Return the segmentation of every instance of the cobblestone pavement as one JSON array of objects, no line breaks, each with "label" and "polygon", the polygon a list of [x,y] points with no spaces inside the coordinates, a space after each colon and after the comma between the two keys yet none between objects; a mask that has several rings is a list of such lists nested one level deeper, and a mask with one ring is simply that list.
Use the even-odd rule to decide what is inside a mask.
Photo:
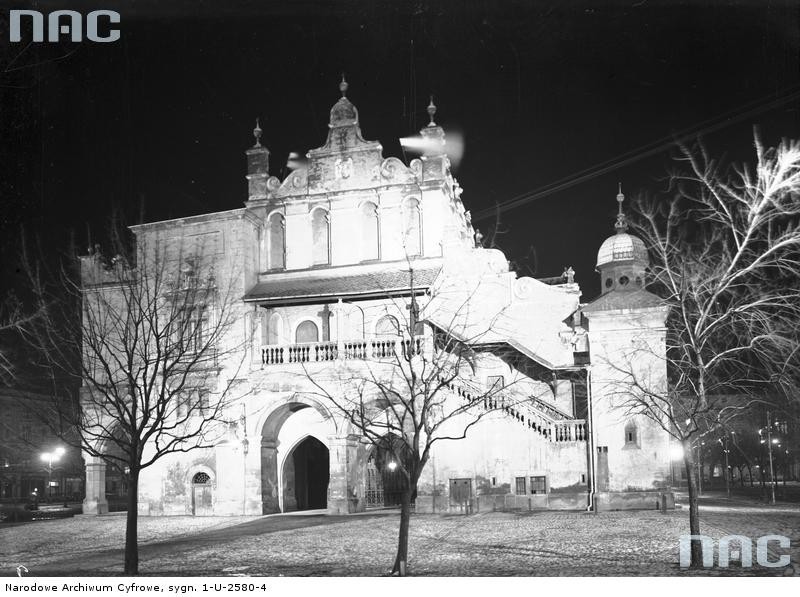
[{"label": "cobblestone pavement", "polygon": [[[654,511],[590,513],[577,512],[485,513],[469,516],[416,515],[412,518],[409,561],[412,574],[444,576],[563,576],[718,575],[793,575],[794,567],[777,569],[755,568],[688,572],[678,568],[678,537],[688,533],[688,512],[684,509],[664,514]],[[399,521],[395,513],[343,517],[325,516],[279,516],[248,518],[141,518],[141,573],[151,575],[288,575],[378,576],[387,574],[391,566]],[[0,574],[12,573],[16,563],[24,563],[34,575],[119,575],[122,561],[121,549],[124,517],[80,518],[0,529]],[[768,534],[781,534],[792,538],[792,564],[800,563],[800,509],[793,506],[756,506],[746,502],[703,501],[701,508],[701,532],[716,538],[729,534],[742,534],[756,538]]]}]

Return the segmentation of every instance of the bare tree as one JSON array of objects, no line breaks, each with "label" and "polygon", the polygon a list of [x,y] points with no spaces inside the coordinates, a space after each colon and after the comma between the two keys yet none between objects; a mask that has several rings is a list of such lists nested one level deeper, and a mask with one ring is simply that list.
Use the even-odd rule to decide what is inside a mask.
[{"label": "bare tree", "polygon": [[[314,392],[334,408],[368,444],[386,453],[402,477],[398,542],[392,573],[404,576],[409,573],[408,552],[410,519],[420,479],[437,443],[464,439],[470,429],[490,413],[501,412],[529,426],[547,426],[528,406],[542,388],[533,381],[535,373],[527,370],[523,358],[499,340],[507,324],[503,311],[487,314],[478,297],[479,292],[438,286],[424,293],[415,290],[413,267],[409,267],[410,297],[386,300],[387,321],[392,323],[373,340],[343,342],[341,349],[355,357],[340,359],[333,368],[324,370],[304,368],[302,375],[315,388]],[[481,371],[496,370],[500,363],[514,372],[515,377],[488,384],[482,380]],[[552,376],[542,378],[552,382]]]},{"label": "bare tree", "polygon": [[[701,440],[731,426],[755,404],[790,396],[797,382],[796,372],[784,364],[796,361],[800,343],[797,327],[800,311],[800,143],[786,140],[774,149],[766,149],[756,137],[756,165],[726,167],[711,157],[701,144],[697,148],[681,147],[685,171],[672,173],[668,197],[641,197],[634,205],[634,227],[649,251],[651,262],[651,287],[668,308],[665,355],[669,388],[655,387],[645,372],[635,370],[636,350],[628,362],[613,364],[627,388],[625,408],[654,420],[682,445],[688,484],[691,534],[699,534],[698,484],[693,453]],[[698,541],[692,541],[692,566],[700,566],[702,550]],[[653,352],[653,347],[642,346],[637,350]]]},{"label": "bare tree", "polygon": [[[125,474],[128,484],[128,499],[124,572],[138,574],[137,515],[139,473],[166,455],[213,445],[224,427],[223,415],[232,398],[231,385],[243,360],[241,344],[228,334],[235,317],[233,275],[216,270],[213,258],[173,240],[148,243],[141,239],[133,250],[128,250],[118,234],[114,236],[115,257],[106,260],[97,247],[80,260],[80,275],[66,268],[47,281],[29,261],[30,282],[42,316],[24,328],[25,338],[34,351],[40,373],[48,377],[53,389],[48,412],[39,412],[40,418],[69,443],[71,429],[79,429],[79,447],[89,456],[103,459]],[[77,398],[63,388],[80,387]],[[222,380],[220,373],[223,368],[234,373]]]}]

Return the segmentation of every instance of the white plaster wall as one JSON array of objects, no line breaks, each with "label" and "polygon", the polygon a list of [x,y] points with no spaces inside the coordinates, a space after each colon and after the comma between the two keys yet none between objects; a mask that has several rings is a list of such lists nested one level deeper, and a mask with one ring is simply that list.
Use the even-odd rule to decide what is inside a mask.
[{"label": "white plaster wall", "polygon": [[[608,447],[609,489],[615,491],[656,488],[666,483],[670,476],[670,453],[669,436],[656,422],[644,416],[629,412],[631,396],[642,392],[633,385],[631,376],[654,393],[664,395],[667,389],[666,366],[663,336],[663,311],[590,314],[589,340],[592,356],[592,394],[595,436],[595,445]],[[639,438],[638,446],[626,446],[624,427],[628,421],[635,421]]]}]

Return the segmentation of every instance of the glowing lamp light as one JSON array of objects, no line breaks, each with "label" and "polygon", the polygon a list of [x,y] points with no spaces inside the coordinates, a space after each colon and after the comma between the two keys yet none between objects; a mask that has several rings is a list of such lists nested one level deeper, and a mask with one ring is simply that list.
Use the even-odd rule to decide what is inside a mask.
[{"label": "glowing lamp light", "polygon": [[393,461],[390,461],[387,465],[388,470],[393,471],[397,468],[397,463]]},{"label": "glowing lamp light", "polygon": [[773,440],[772,438],[772,443],[775,444],[777,444],[779,440],[774,438]]},{"label": "glowing lamp light", "polygon": [[65,449],[63,447],[59,447],[54,450],[55,451],[43,453],[40,455],[40,459],[43,461],[51,462],[59,460],[61,456],[65,453]]},{"label": "glowing lamp light", "polygon": [[682,459],[684,454],[683,447],[679,444],[673,444],[670,449],[670,456],[673,461],[678,461]]}]

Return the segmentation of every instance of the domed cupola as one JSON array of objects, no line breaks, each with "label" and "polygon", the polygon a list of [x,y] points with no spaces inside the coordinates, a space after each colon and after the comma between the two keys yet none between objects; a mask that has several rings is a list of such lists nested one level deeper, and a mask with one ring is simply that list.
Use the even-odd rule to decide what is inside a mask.
[{"label": "domed cupola", "polygon": [[649,264],[647,250],[643,241],[627,232],[628,226],[627,220],[622,208],[624,197],[621,187],[616,198],[618,202],[618,213],[615,225],[616,234],[604,241],[598,252],[596,268],[601,275],[601,290],[603,294],[613,290],[630,291],[643,289],[645,285],[645,274]]}]

